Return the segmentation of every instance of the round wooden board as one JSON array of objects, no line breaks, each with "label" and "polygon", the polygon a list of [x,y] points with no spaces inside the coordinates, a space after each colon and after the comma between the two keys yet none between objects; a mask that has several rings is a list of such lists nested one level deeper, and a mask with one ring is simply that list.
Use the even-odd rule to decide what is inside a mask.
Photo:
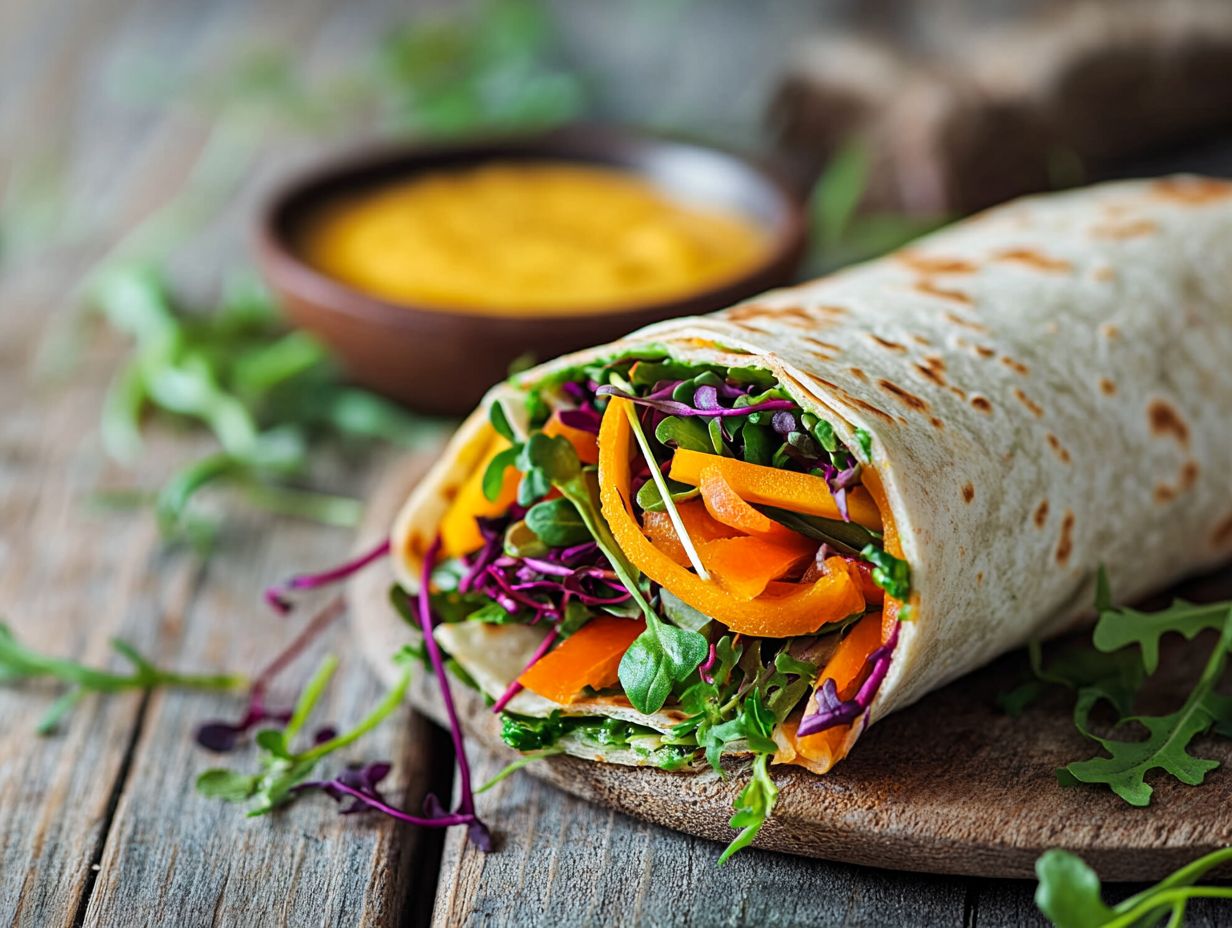
[{"label": "round wooden board", "polygon": [[[1061,846],[1078,852],[1107,880],[1154,880],[1199,855],[1232,842],[1232,741],[1200,738],[1194,752],[1224,763],[1197,789],[1160,774],[1152,777],[1156,791],[1150,808],[1132,808],[1106,789],[1059,787],[1053,770],[1062,764],[1094,754],[1092,745],[1075,732],[1066,703],[1054,700],[1014,720],[995,708],[995,695],[1021,678],[1025,662],[1019,654],[1002,659],[878,723],[864,735],[850,757],[824,778],[795,767],[772,767],[781,795],[755,845],[766,849],[878,867],[936,873],[1024,878],[1033,876],[1034,860],[1047,848]],[[528,765],[526,772],[578,796],[664,826],[722,842],[730,840],[731,803],[745,781],[741,770],[726,778],[593,763],[563,756]],[[363,651],[381,675],[392,675],[390,656],[411,634],[387,602],[392,576],[384,563],[359,575],[350,586],[352,620]],[[374,497],[359,541],[376,543],[428,462],[416,457],[391,470]],[[497,721],[474,691],[456,684],[453,690],[470,740],[512,761],[517,755],[500,741]],[[410,695],[414,704],[440,723],[444,720],[433,679],[420,673]],[[1229,596],[1232,580],[1227,571],[1185,587],[1190,597]]]}]

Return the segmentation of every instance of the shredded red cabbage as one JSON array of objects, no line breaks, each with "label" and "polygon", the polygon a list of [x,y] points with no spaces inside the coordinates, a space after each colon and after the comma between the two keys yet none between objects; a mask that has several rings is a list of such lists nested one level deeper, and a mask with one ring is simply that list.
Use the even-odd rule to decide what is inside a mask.
[{"label": "shredded red cabbage", "polygon": [[867,657],[864,666],[867,670],[867,677],[854,697],[848,700],[838,698],[836,682],[828,677],[817,692],[817,712],[802,719],[797,730],[797,736],[807,736],[839,725],[850,724],[866,711],[871,704],[888,672],[899,633],[897,624],[889,639]]},{"label": "shredded red cabbage", "polygon": [[711,673],[717,661],[717,654],[716,645],[712,642],[709,647],[709,651],[707,659],[698,668],[700,679],[709,684],[714,683]]},{"label": "shredded red cabbage", "polygon": [[[464,746],[462,729],[456,711],[442,654],[434,636],[434,626],[430,592],[431,577],[441,548],[441,539],[438,534],[424,557],[418,599],[418,613],[424,645],[435,674],[449,722],[459,776],[459,802],[453,816],[434,817],[432,821],[437,824],[446,824],[445,819],[453,819],[448,824],[468,823],[468,837],[484,851],[492,848],[490,832],[475,813],[470,769]],[[412,818],[377,801],[371,801],[361,793],[353,790],[349,793],[385,812],[408,821]]]},{"label": "shredded red cabbage", "polygon": [[280,614],[288,614],[294,606],[288,596],[291,592],[313,589],[333,584],[346,579],[376,560],[389,554],[391,543],[387,538],[374,548],[336,567],[316,573],[296,575],[281,583],[270,586],[264,591],[264,598],[268,605]]}]

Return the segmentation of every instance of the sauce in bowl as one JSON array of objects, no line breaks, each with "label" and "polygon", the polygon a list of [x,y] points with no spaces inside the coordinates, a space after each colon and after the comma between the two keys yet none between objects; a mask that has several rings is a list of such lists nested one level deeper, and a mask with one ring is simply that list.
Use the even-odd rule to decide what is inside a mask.
[{"label": "sauce in bowl", "polygon": [[301,254],[315,268],[357,289],[392,302],[497,315],[527,313],[568,315],[664,300],[719,285],[747,271],[766,256],[771,246],[767,233],[755,221],[734,212],[695,206],[671,198],[649,181],[621,169],[547,160],[494,162],[462,170],[438,170],[341,195],[323,203],[307,218],[299,234]]}]

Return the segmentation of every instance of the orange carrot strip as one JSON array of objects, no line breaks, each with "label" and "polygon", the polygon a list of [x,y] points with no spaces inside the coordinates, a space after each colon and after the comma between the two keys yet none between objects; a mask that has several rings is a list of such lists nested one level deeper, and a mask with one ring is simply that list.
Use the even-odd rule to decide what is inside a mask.
[{"label": "orange carrot strip", "polygon": [[[823,478],[813,475],[787,471],[687,449],[678,449],[674,454],[669,476],[673,479],[694,486],[700,486],[702,470],[710,465],[718,468],[727,482],[739,497],[748,503],[773,506],[800,513],[835,519],[842,518],[829,487]],[[875,530],[881,530],[881,516],[871,497],[861,486],[848,491],[848,510],[853,521]]]},{"label": "orange carrot strip", "polygon": [[713,540],[699,546],[699,554],[704,565],[718,583],[726,590],[739,599],[750,600],[764,592],[768,584],[787,573],[794,567],[813,556],[816,546],[803,538],[801,544],[782,544],[751,536]]},{"label": "orange carrot strip", "polygon": [[749,535],[788,544],[794,544],[805,540],[804,536],[792,531],[754,508],[740,496],[727,480],[720,469],[712,465],[708,465],[700,471],[699,485],[706,510],[716,520]]},{"label": "orange carrot strip", "polygon": [[844,559],[836,557],[826,561],[828,573],[811,584],[785,584],[791,591],[782,595],[765,594],[750,600],[740,600],[714,582],[704,581],[657,549],[645,536],[632,511],[630,484],[631,430],[622,405],[630,401],[613,397],[605,411],[600,433],[600,492],[602,513],[622,551],[643,573],[687,603],[736,632],[764,637],[786,637],[812,633],[823,625],[862,611],[865,605],[857,583]]},{"label": "orange carrot strip", "polygon": [[525,688],[558,703],[569,704],[575,701],[585,687],[601,689],[615,684],[618,680],[618,669],[621,658],[632,643],[645,629],[645,620],[602,615],[593,619],[522,673],[517,679]]}]

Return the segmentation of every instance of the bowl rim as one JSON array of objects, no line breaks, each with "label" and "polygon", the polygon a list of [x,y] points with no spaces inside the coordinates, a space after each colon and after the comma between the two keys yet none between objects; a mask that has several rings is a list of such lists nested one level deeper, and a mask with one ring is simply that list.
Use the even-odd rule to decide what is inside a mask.
[{"label": "bowl rim", "polygon": [[[461,319],[501,327],[520,328],[530,325],[579,326],[623,317],[632,320],[668,317],[674,309],[713,303],[717,309],[737,300],[750,281],[770,275],[787,263],[795,264],[806,246],[808,229],[803,193],[783,169],[767,158],[680,134],[609,123],[577,122],[544,130],[488,133],[440,141],[368,140],[318,156],[275,183],[259,202],[254,231],[259,260],[276,287],[333,312],[399,328],[418,328],[428,319]],[[317,269],[298,253],[284,228],[283,215],[293,207],[323,195],[332,187],[362,182],[364,173],[376,176],[405,162],[408,174],[433,169],[431,163],[415,169],[414,162],[456,156],[460,164],[468,160],[478,163],[518,148],[547,160],[584,161],[579,150],[615,154],[612,164],[643,176],[643,170],[620,159],[619,154],[656,148],[693,151],[722,158],[772,192],[781,218],[762,227],[770,233],[770,244],[762,256],[738,273],[701,288],[651,302],[618,303],[577,314],[544,312],[541,307],[510,307],[498,312],[421,302],[402,302],[368,293]]]}]

